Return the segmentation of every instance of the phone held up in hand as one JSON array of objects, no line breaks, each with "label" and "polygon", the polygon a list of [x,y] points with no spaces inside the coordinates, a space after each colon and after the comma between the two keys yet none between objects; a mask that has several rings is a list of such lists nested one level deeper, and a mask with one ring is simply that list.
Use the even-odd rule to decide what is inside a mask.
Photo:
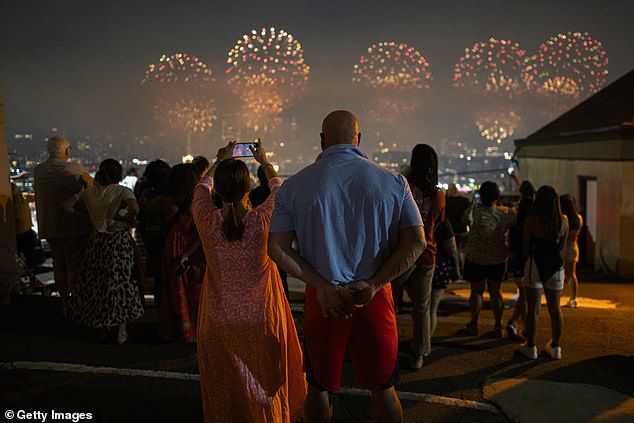
[{"label": "phone held up in hand", "polygon": [[249,147],[253,148],[256,152],[259,148],[259,141],[257,140],[253,142],[243,143],[236,143],[233,148],[232,153],[232,157],[253,157],[253,153]]},{"label": "phone held up in hand", "polygon": [[481,196],[479,191],[477,190],[475,190],[473,196],[473,205],[476,206],[476,207],[481,205]]}]

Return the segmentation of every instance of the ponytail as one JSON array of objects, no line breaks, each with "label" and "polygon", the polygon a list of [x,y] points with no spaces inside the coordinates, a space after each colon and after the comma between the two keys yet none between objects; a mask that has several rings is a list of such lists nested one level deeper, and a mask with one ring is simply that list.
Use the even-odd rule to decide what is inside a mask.
[{"label": "ponytail", "polygon": [[222,227],[222,232],[224,236],[227,241],[241,241],[245,228],[244,219],[240,217],[234,203],[229,203],[229,213],[223,218]]},{"label": "ponytail", "polygon": [[244,218],[238,214],[236,205],[250,189],[250,174],[248,169],[244,162],[234,159],[229,159],[221,162],[218,166],[214,174],[214,186],[217,193],[222,199],[224,203],[228,203],[228,213],[223,215],[222,230],[223,235],[227,241],[241,241],[245,228]]}]

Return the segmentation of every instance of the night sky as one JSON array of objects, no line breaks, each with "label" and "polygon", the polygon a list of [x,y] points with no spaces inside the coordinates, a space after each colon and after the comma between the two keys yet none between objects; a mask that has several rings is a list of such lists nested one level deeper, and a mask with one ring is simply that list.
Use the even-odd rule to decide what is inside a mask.
[{"label": "night sky", "polygon": [[[467,47],[491,37],[513,40],[530,53],[551,36],[572,31],[586,32],[601,43],[609,58],[607,85],[634,68],[634,4],[631,0],[591,1],[396,1],[296,0],[283,2],[134,0],[130,1],[53,1],[3,0],[0,4],[0,75],[9,138],[16,132],[32,132],[38,137],[46,137],[52,127],[76,136],[87,134],[128,132],[154,135],[160,128],[152,116],[147,94],[140,83],[147,67],[165,53],[185,52],[206,62],[217,77],[216,102],[219,114],[231,111],[237,101],[224,86],[227,53],[244,33],[264,27],[283,28],[301,42],[306,62],[311,68],[306,92],[282,117],[286,123],[292,117],[297,124],[292,140],[300,150],[317,144],[321,119],[332,109],[347,108],[359,115],[363,134],[370,144],[382,137],[399,142],[399,147],[407,148],[419,142],[435,143],[439,140],[477,142],[481,139],[473,124],[473,109],[492,107],[492,99],[470,99],[452,85],[454,65]],[[392,124],[383,126],[370,123],[361,110],[367,93],[351,82],[353,66],[371,45],[380,41],[399,41],[416,48],[429,62],[433,80],[422,104],[413,115]],[[538,129],[549,120],[528,103],[522,105],[521,120],[512,138],[522,138]],[[286,137],[284,122],[274,137]]]}]

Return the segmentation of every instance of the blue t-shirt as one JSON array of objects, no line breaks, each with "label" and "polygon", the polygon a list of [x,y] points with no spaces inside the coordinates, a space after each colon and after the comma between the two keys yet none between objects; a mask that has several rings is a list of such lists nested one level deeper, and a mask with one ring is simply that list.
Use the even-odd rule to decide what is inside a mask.
[{"label": "blue t-shirt", "polygon": [[414,201],[408,184],[404,177],[369,160],[360,149],[350,144],[338,144],[328,148],[318,156],[316,161],[286,181],[278,193],[269,232],[295,231],[301,256],[325,279],[335,284],[344,284],[359,280],[367,280],[373,276],[397,245],[399,228],[423,226],[420,214]]}]

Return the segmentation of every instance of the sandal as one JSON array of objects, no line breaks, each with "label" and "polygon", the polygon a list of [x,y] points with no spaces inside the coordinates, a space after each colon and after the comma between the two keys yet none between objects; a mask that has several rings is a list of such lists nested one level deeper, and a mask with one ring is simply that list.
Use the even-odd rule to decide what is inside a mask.
[{"label": "sandal", "polygon": [[116,342],[118,346],[125,344],[128,340],[129,339],[127,331],[122,331],[118,333],[118,336]]}]

